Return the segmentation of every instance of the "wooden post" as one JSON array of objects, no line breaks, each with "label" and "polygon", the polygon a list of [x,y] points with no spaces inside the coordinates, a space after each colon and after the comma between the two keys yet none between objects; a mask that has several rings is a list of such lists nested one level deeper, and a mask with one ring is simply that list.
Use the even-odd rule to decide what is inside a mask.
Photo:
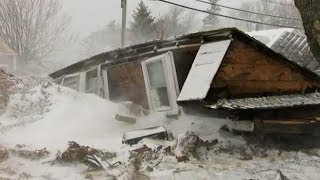
[{"label": "wooden post", "polygon": [[122,16],[122,23],[121,38],[121,48],[125,46],[126,30],[126,21],[127,5],[127,0],[121,0]]}]

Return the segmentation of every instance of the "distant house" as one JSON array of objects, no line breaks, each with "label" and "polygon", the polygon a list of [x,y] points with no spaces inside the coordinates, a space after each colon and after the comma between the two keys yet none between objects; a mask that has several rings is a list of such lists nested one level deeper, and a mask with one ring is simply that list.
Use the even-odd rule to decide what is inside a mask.
[{"label": "distant house", "polygon": [[[200,115],[226,118],[247,125],[250,131],[258,131],[262,133],[313,133],[314,128],[318,128],[320,113],[320,94],[316,92],[320,87],[319,69],[312,65],[314,60],[304,59],[309,63],[300,63],[301,59],[286,56],[287,49],[294,49],[295,42],[291,48],[286,45],[286,37],[282,42],[274,41],[271,47],[235,28],[222,29],[179,36],[170,39],[153,41],[100,54],[67,67],[49,75],[58,83],[82,92],[93,93],[113,101],[131,101],[151,111],[163,112],[169,116],[178,116],[182,110],[186,113],[190,112]],[[276,48],[279,44],[287,48],[279,48],[276,52],[272,47]]]},{"label": "distant house", "polygon": [[17,66],[17,53],[9,47],[9,46],[4,43],[0,41],[0,68],[5,70],[5,71],[9,73],[13,73],[16,70]]}]

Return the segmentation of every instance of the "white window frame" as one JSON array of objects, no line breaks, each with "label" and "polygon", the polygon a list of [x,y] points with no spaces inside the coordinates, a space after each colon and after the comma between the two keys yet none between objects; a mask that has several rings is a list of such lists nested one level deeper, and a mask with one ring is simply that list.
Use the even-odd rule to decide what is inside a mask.
[{"label": "white window frame", "polygon": [[[81,86],[80,87],[81,78],[80,73],[73,73],[75,74],[70,74],[63,77],[62,76],[61,85],[64,86],[64,82],[65,78],[77,77],[78,75],[78,89],[75,90],[78,91],[79,91]],[[66,85],[65,87],[67,87]]]},{"label": "white window frame", "polygon": [[[153,110],[160,112],[166,112],[167,115],[177,115],[179,112],[179,108],[176,101],[179,93],[179,88],[174,60],[172,52],[169,52],[162,55],[157,56],[146,60],[141,63],[142,67],[145,84],[149,107],[152,111]],[[151,91],[149,75],[148,74],[147,65],[150,63],[156,62],[157,61],[161,61],[164,69],[165,78],[166,78],[167,91],[170,107],[166,108],[162,107],[159,108],[153,107],[153,101],[152,99],[150,89]]]},{"label": "white window frame", "polygon": [[108,72],[107,68],[106,68],[101,71],[101,72],[103,84],[103,97],[108,100],[110,100],[110,92],[109,87],[108,76]]}]

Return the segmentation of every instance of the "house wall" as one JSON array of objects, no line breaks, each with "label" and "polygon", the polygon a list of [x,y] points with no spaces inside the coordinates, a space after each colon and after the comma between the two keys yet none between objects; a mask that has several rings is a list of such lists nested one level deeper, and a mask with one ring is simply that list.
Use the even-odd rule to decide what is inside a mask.
[{"label": "house wall", "polygon": [[[142,60],[133,61],[125,63],[107,67],[108,77],[108,84],[109,88],[110,100],[115,101],[131,101],[137,104],[142,106],[147,109],[149,108],[146,90],[143,74],[141,63],[143,60],[147,60],[149,58],[146,58]],[[196,48],[181,49],[173,52],[175,66],[178,80],[179,88],[181,90],[184,82],[191,68],[194,59],[198,51],[199,47],[194,47]]]},{"label": "house wall", "polygon": [[0,54],[0,68],[3,67],[5,67],[7,72],[9,73],[13,73],[14,72],[16,67],[15,67],[16,65],[15,60],[16,62],[15,57],[16,56],[12,55]]},{"label": "house wall", "polygon": [[[311,89],[320,87],[320,82],[314,82],[306,77],[296,69],[281,62],[281,60],[270,56],[256,48],[242,41],[234,40],[231,45],[229,50],[226,55],[219,70],[216,75],[211,87],[214,89],[209,93],[223,97],[235,97],[257,95],[266,95],[290,93],[300,93]],[[216,89],[220,88],[220,92]]]},{"label": "house wall", "polygon": [[141,64],[141,60],[137,61],[121,64],[107,67],[108,77],[110,100],[115,101],[131,101],[148,109],[148,101],[146,91]]}]

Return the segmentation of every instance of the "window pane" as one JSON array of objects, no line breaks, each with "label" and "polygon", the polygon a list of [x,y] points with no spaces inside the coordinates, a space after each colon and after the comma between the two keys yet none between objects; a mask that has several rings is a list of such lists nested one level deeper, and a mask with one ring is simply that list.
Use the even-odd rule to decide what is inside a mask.
[{"label": "window pane", "polygon": [[79,76],[74,76],[72,77],[65,77],[64,80],[63,85],[67,87],[71,88],[78,91],[79,89]]},{"label": "window pane", "polygon": [[164,70],[164,68],[161,60],[159,61],[152,62],[147,64],[147,69],[149,77],[150,85],[151,88],[164,87],[166,87],[166,80]]},{"label": "window pane", "polygon": [[154,107],[158,108],[166,106],[164,107],[170,107],[169,99],[168,96],[167,87],[159,87],[161,88],[157,88],[151,89],[151,95],[154,106]]},{"label": "window pane", "polygon": [[98,78],[97,69],[95,69],[88,71],[86,74],[86,82],[85,84],[86,88],[86,92],[88,92],[95,93],[98,85]]}]

